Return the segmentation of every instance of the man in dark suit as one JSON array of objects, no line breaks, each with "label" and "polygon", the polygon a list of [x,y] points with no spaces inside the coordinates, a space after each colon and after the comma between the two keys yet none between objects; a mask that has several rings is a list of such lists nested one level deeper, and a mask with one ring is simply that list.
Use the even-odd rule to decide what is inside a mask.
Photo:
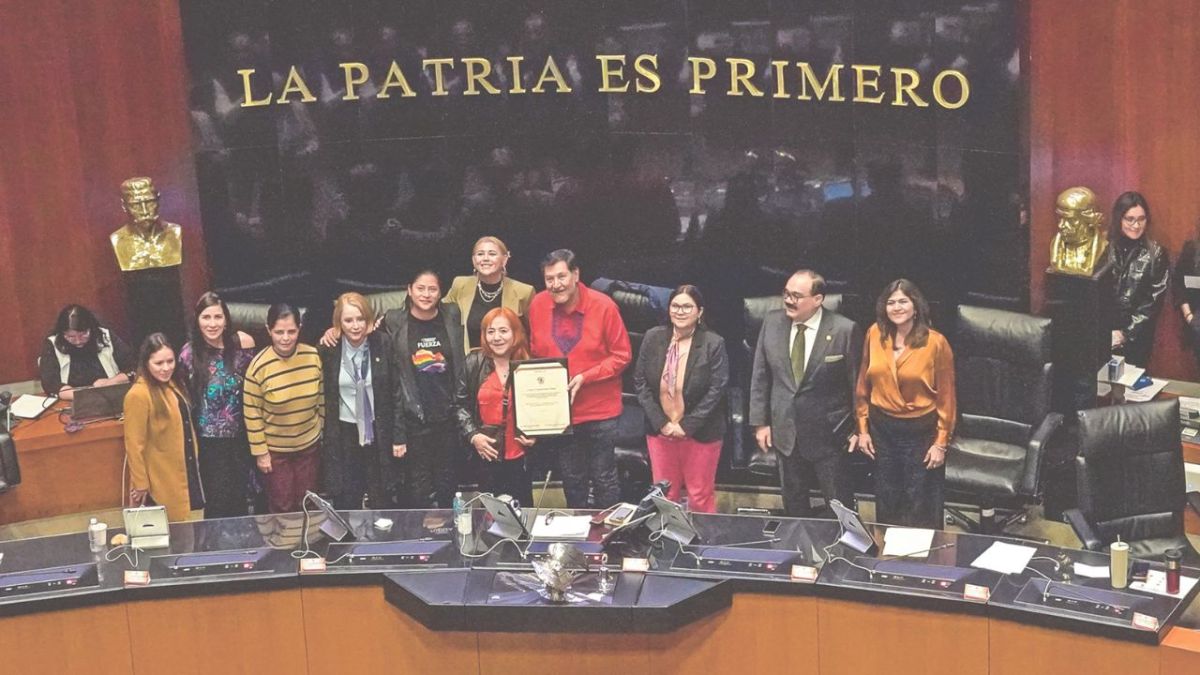
[{"label": "man in dark suit", "polygon": [[826,280],[811,270],[799,270],[790,277],[783,292],[784,308],[769,311],[763,321],[755,352],[750,393],[749,421],[755,428],[757,445],[764,451],[777,450],[784,506],[788,516],[812,516],[807,490],[813,477],[827,502],[835,498],[852,507],[854,497],[847,472],[847,437],[853,431],[854,390],[863,344],[862,333],[852,321],[822,308]]}]

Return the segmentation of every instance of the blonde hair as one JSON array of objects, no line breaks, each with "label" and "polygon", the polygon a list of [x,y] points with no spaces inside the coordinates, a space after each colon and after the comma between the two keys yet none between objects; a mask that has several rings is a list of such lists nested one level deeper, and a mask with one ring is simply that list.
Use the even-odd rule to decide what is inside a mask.
[{"label": "blonde hair", "polygon": [[341,324],[342,314],[346,306],[352,306],[357,308],[361,312],[368,327],[374,326],[375,318],[375,313],[370,304],[362,294],[355,292],[346,292],[341,295],[335,300],[332,320],[335,327],[340,329]]},{"label": "blonde hair", "polygon": [[492,243],[501,251],[502,255],[506,256],[510,255],[509,249],[502,240],[494,236],[488,235],[480,238],[475,242],[471,250],[473,255],[480,245],[486,243]]}]

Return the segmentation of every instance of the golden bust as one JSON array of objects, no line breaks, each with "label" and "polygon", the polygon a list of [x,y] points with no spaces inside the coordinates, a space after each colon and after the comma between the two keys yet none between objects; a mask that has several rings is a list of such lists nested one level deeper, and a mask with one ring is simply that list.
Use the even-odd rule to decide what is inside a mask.
[{"label": "golden bust", "polygon": [[1085,187],[1074,187],[1061,192],[1056,203],[1056,213],[1058,217],[1058,232],[1053,240],[1051,256],[1051,266],[1054,271],[1072,275],[1091,276],[1105,253],[1108,241],[1102,227],[1103,213],[1095,208],[1096,197],[1092,191]]},{"label": "golden bust", "polygon": [[181,264],[182,254],[181,226],[163,221],[159,218],[159,195],[150,178],[144,177],[129,178],[121,184],[122,207],[131,220],[109,236],[122,271],[130,271],[177,266]]}]

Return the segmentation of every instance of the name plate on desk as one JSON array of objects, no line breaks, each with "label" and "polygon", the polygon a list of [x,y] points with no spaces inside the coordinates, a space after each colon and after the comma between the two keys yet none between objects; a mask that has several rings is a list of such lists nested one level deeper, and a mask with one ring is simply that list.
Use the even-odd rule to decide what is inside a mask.
[{"label": "name plate on desk", "polygon": [[568,372],[566,359],[532,359],[512,364],[511,383],[515,425],[518,434],[531,437],[568,434],[572,432]]}]

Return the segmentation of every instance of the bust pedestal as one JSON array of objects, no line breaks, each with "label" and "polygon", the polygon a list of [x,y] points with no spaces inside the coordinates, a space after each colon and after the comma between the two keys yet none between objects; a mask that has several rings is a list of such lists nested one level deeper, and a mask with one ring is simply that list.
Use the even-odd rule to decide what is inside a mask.
[{"label": "bust pedestal", "polygon": [[1047,311],[1053,321],[1054,383],[1054,404],[1057,411],[1070,416],[1078,410],[1095,406],[1097,387],[1096,372],[1111,358],[1111,332],[1114,290],[1114,277],[1111,264],[1106,262],[1090,276],[1070,275],[1048,268],[1046,273]]},{"label": "bust pedestal", "polygon": [[146,336],[155,332],[163,332],[178,352],[188,338],[182,300],[181,267],[177,266],[142,269],[123,273],[132,331],[133,346],[137,350]]}]

